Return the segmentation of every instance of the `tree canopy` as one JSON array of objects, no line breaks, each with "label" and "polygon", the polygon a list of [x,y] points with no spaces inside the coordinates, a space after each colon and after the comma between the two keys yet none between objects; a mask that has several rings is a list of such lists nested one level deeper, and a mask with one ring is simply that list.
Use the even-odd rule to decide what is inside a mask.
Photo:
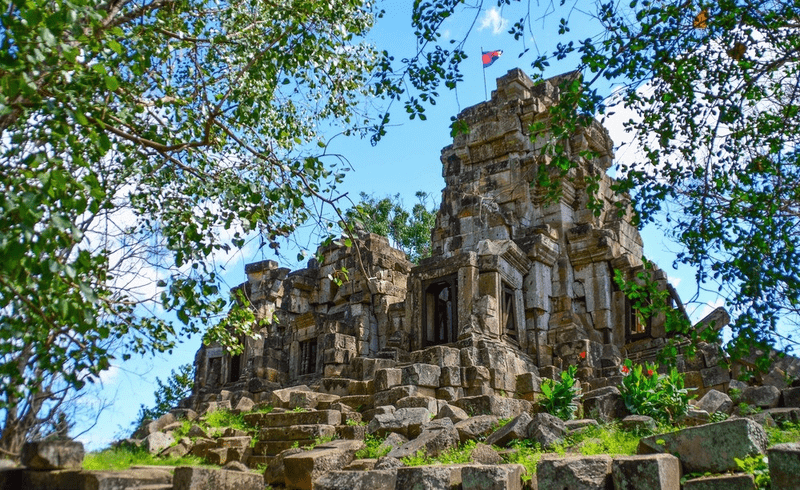
[{"label": "tree canopy", "polygon": [[[229,2],[221,0],[0,0],[0,197],[0,411],[0,449],[13,454],[34,425],[43,423],[61,394],[97,378],[115,356],[172,349],[176,332],[197,333],[229,309],[213,257],[236,249],[255,233],[262,246],[274,248],[313,212],[308,200],[331,206],[339,199],[336,187],[343,175],[338,159],[326,152],[325,127],[379,139],[388,123],[387,105],[398,99],[417,115],[438,95],[434,90],[445,73],[438,66],[427,76],[434,59],[417,58],[398,64],[363,40],[380,12],[371,2],[356,0],[308,0]],[[237,334],[249,334],[251,323],[242,321]],[[173,312],[182,326],[174,325],[163,312]],[[227,336],[229,348],[237,335]]]},{"label": "tree canopy", "polygon": [[431,255],[431,231],[435,224],[437,209],[435,203],[428,203],[430,197],[426,192],[418,191],[416,195],[418,202],[414,204],[410,210],[406,210],[399,195],[385,197],[380,199],[362,192],[360,196],[362,200],[345,213],[349,221],[358,223],[364,230],[388,237],[391,241],[392,245],[406,253],[409,260],[415,263]]}]

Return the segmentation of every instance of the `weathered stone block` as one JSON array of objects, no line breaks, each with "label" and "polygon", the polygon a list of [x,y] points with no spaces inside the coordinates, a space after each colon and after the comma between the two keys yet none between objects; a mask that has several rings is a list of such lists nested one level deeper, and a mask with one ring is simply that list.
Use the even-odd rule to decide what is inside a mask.
[{"label": "weathered stone block", "polygon": [[332,410],[314,410],[316,411],[298,412],[268,413],[259,413],[247,414],[243,417],[248,424],[258,427],[284,427],[294,425],[316,425],[318,424],[336,426],[341,424],[341,412]]},{"label": "weathered stone block", "polygon": [[399,459],[414,455],[421,450],[426,454],[434,457],[449,449],[457,446],[459,442],[459,434],[449,419],[444,419],[424,425],[422,431],[418,437],[405,443],[389,452],[387,456]]},{"label": "weathered stone block", "polygon": [[479,415],[457,423],[456,422],[455,427],[459,433],[460,440],[463,444],[466,441],[485,437],[491,434],[499,425],[499,418],[492,415]]},{"label": "weathered stone block", "polygon": [[462,482],[461,472],[463,465],[451,465],[447,466],[429,466],[403,467],[397,468],[396,488],[409,490],[426,489],[434,490],[458,488]]},{"label": "weathered stone block", "polygon": [[728,369],[720,366],[713,366],[699,371],[702,378],[703,386],[708,388],[726,383],[730,381],[730,373]]},{"label": "weathered stone block", "polygon": [[756,488],[753,476],[749,474],[743,474],[724,475],[715,475],[697,478],[686,481],[683,486],[683,490],[755,490]]},{"label": "weathered stone block", "polygon": [[375,406],[395,405],[399,399],[409,396],[428,396],[435,397],[436,391],[432,388],[423,387],[414,385],[400,385],[385,391],[377,392],[373,398]]},{"label": "weathered stone block", "polygon": [[606,422],[610,422],[614,420],[620,419],[627,415],[627,411],[618,388],[613,386],[609,386],[591,391],[585,394],[582,399],[585,414],[589,417]]},{"label": "weathered stone block", "polygon": [[669,453],[677,456],[681,461],[684,473],[721,473],[735,470],[737,466],[733,458],[743,459],[750,455],[763,454],[767,444],[767,435],[760,425],[749,419],[735,419],[685,429],[675,432],[651,436],[640,439],[638,451],[640,454]]},{"label": "weathered stone block", "polygon": [[534,415],[527,428],[527,437],[538,443],[545,448],[550,447],[557,443],[561,442],[567,434],[566,424],[559,418],[547,413],[542,412]]},{"label": "weathered stone block", "polygon": [[463,410],[455,406],[447,404],[443,404],[439,409],[435,417],[436,419],[440,419],[445,418],[450,419],[454,424],[468,419],[469,415]]},{"label": "weathered stone block", "polygon": [[179,467],[174,470],[173,483],[174,490],[262,490],[264,486],[264,478],[260,474],[226,470],[192,467]]},{"label": "weathered stone block", "polygon": [[378,414],[370,422],[367,429],[368,433],[383,436],[391,432],[396,432],[410,438],[416,437],[420,432],[421,426],[431,420],[431,412],[424,408],[402,408],[388,414]]},{"label": "weathered stone block", "polygon": [[445,387],[458,387],[462,386],[461,368],[456,366],[445,366],[441,368],[440,386]]},{"label": "weathered stone block", "polygon": [[548,455],[544,455],[537,465],[537,476],[538,490],[561,490],[565,489],[596,490],[605,490],[610,486],[612,458],[606,455],[590,456],[570,456],[564,457]]},{"label": "weathered stone block", "polygon": [[536,373],[530,372],[523,373],[516,376],[516,392],[520,394],[525,394],[537,392],[541,392],[540,386],[541,384],[541,378]]},{"label": "weathered stone block", "polygon": [[84,449],[82,443],[75,441],[39,441],[35,442],[28,442],[23,445],[21,452],[20,461],[23,466],[33,469],[40,470],[51,470],[80,468],[84,457]]},{"label": "weathered stone block", "polygon": [[159,432],[154,432],[146,437],[143,442],[143,447],[145,447],[150,454],[157,454],[164,450],[175,442],[174,437],[170,434]]},{"label": "weathered stone block", "polygon": [[406,385],[413,385],[430,388],[438,388],[442,369],[438,366],[430,364],[415,363],[402,368],[402,383]]},{"label": "weathered stone block", "polygon": [[[354,454],[359,446],[351,445],[326,444],[309,451],[290,455],[284,458],[283,462],[285,470],[285,481],[287,488],[306,490],[311,490],[313,481],[329,471],[340,470],[354,459]],[[332,441],[343,443],[354,443],[357,441]],[[363,447],[363,442],[360,442],[360,447]]]},{"label": "weathered stone block", "polygon": [[780,400],[781,391],[777,388],[773,386],[749,386],[743,390],[739,398],[739,401],[762,408],[773,408],[777,406]]},{"label": "weathered stone block", "polygon": [[521,478],[525,471],[524,466],[516,464],[505,464],[492,466],[478,465],[472,465],[464,466],[461,472],[463,490],[522,490],[522,484]]},{"label": "weathered stone block", "polygon": [[676,457],[666,454],[622,456],[615,457],[612,463],[612,478],[615,490],[635,490],[639,489],[658,490],[679,490],[681,473],[680,461]]},{"label": "weathered stone block", "polygon": [[709,413],[710,414],[718,412],[730,413],[733,407],[733,403],[730,397],[726,394],[714,389],[712,389],[705,394],[697,403],[696,407]]},{"label": "weathered stone block", "polygon": [[369,471],[332,471],[324,474],[314,482],[314,490],[395,490],[396,486],[396,470],[371,470]]},{"label": "weathered stone block", "polygon": [[796,407],[800,408],[800,387],[794,387],[782,390],[782,395],[783,405],[786,407]]},{"label": "weathered stone block", "polygon": [[531,421],[531,416],[526,413],[522,413],[489,435],[486,440],[486,444],[491,445],[506,446],[513,441],[527,438],[527,428]]},{"label": "weathered stone block", "polygon": [[512,418],[524,412],[530,412],[532,407],[531,403],[526,400],[514,399],[492,395],[481,395],[483,396],[465,397],[450,403],[462,409],[472,416],[477,415],[493,415],[499,418]]},{"label": "weathered stone block", "polygon": [[271,427],[261,429],[259,433],[259,439],[263,441],[283,440],[294,441],[308,440],[311,439],[332,437],[336,432],[334,426],[325,424],[307,424],[303,425],[295,425],[284,427]]},{"label": "weathered stone block", "polygon": [[772,490],[786,490],[798,488],[800,480],[800,443],[784,443],[776,445],[768,449],[768,458],[771,486]]},{"label": "weathered stone block", "polygon": [[285,485],[285,475],[284,458],[294,454],[302,453],[305,450],[298,448],[289,448],[279,453],[276,457],[271,458],[263,474],[264,482],[268,485]]}]

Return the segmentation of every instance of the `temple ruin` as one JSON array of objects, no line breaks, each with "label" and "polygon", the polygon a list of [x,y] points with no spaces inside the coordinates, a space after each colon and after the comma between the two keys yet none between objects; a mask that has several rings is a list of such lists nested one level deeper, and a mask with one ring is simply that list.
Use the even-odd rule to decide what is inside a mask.
[{"label": "temple ruin", "polygon": [[[442,150],[441,159],[445,184],[432,238],[432,256],[415,266],[383,236],[364,233],[352,239],[352,246],[332,245],[319,250],[323,261],[310,260],[306,269],[291,271],[270,260],[246,265],[247,281],[239,286],[256,310],[261,326],[261,338],[244,338],[245,351],[230,357],[217,345],[202,346],[195,357],[196,385],[190,404],[208,401],[222,389],[260,401],[262,393],[300,384],[344,396],[373,395],[372,405],[390,404],[409,394],[447,400],[486,394],[531,399],[539,385],[528,376],[555,376],[562,366],[578,365],[578,378],[591,389],[617,383],[622,359],[653,359],[664,346],[668,335],[663,315],[642,321],[613,280],[615,269],[632,279],[642,268],[642,240],[628,213],[628,197],[612,191],[613,178],[606,173],[613,163],[613,147],[607,131],[596,120],[562,143],[577,166],[562,180],[560,197],[555,203],[545,199],[545,193],[531,185],[538,167],[549,157],[541,152],[550,134],[530,134],[531,123],[546,120],[568,74],[535,83],[518,68],[499,78],[490,100],[464,110],[457,117],[470,128]],[[707,356],[692,360],[679,358],[679,368],[687,374],[687,384],[703,390],[726,387],[729,372],[718,365],[718,346],[709,346]],[[402,379],[377,382],[376,371],[427,365],[438,369],[402,369]],[[683,310],[679,299],[660,270],[655,273],[661,290],[668,290],[674,307]],[[589,208],[588,177],[596,178],[600,212]],[[725,325],[727,314],[717,311],[715,329]],[[344,266],[350,273],[339,285],[334,279]],[[363,393],[362,382],[376,379],[371,393]]]}]

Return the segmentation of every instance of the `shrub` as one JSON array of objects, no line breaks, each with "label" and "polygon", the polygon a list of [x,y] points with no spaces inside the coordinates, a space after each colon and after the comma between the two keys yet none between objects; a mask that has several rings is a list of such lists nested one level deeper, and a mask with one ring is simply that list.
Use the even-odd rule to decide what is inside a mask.
[{"label": "shrub", "polygon": [[550,379],[545,379],[541,386],[543,397],[542,406],[547,412],[564,420],[569,420],[573,418],[578,407],[577,403],[577,399],[580,395],[580,387],[576,386],[575,375],[577,371],[577,366],[571,365],[567,369],[562,371],[560,381],[556,382]]},{"label": "shrub", "polygon": [[668,374],[659,375],[657,371],[658,365],[649,363],[644,366],[640,365],[634,366],[630,360],[626,359],[622,369],[624,376],[620,389],[626,407],[631,413],[650,416],[661,422],[673,422],[679,416],[687,413],[690,396],[684,385],[683,375],[678,372],[676,368],[671,368]]}]

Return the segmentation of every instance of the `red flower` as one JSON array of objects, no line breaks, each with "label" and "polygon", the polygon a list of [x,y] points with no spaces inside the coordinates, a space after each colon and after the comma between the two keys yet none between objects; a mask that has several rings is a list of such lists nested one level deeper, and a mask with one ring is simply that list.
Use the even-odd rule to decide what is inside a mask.
[{"label": "red flower", "polygon": [[621,368],[621,373],[622,371],[623,375],[628,375],[630,371],[630,370],[627,365],[623,365]]},{"label": "red flower", "polygon": [[652,369],[648,369],[647,371],[647,375],[650,376],[651,376],[655,373],[654,372]]},{"label": "red flower", "polygon": [[584,351],[579,354],[579,355],[581,359],[585,359],[587,354],[586,351]]}]

